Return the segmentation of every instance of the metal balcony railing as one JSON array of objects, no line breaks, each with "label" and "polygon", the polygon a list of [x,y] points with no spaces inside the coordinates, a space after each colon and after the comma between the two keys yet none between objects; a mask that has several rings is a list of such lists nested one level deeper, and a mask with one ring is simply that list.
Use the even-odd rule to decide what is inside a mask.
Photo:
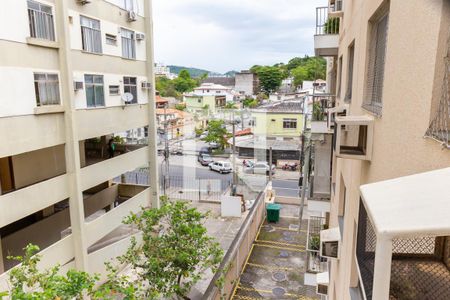
[{"label": "metal balcony railing", "polygon": [[335,96],[330,94],[322,94],[318,95],[314,95],[313,98],[313,106],[312,121],[326,121],[327,119],[327,109],[332,108],[335,106]]},{"label": "metal balcony railing", "polygon": [[338,17],[331,17],[328,15],[329,9],[328,7],[317,7],[316,10],[316,35],[339,34],[339,30],[340,18]]},{"label": "metal balcony railing", "polygon": [[327,271],[327,266],[326,259],[321,257],[319,249],[320,245],[320,231],[324,228],[325,222],[325,218],[319,217],[311,216],[308,221],[307,240],[307,245],[306,249],[307,255],[307,272],[314,273],[318,273]]}]

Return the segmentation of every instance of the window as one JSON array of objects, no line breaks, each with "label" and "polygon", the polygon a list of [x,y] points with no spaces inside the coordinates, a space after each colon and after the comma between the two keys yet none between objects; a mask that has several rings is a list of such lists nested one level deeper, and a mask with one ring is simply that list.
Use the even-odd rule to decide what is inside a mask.
[{"label": "window", "polygon": [[132,99],[131,103],[137,103],[137,78],[135,77],[124,77],[124,93],[129,93],[133,95],[133,99]]},{"label": "window", "polygon": [[34,73],[34,81],[35,91],[37,106],[54,105],[59,105],[60,101],[59,82],[57,74],[43,73]]},{"label": "window", "polygon": [[102,53],[101,31],[100,28],[100,21],[86,17],[80,16],[81,27],[82,39],[82,49],[85,51],[95,53]]},{"label": "window", "polygon": [[85,86],[86,94],[87,106],[90,107],[104,106],[104,90],[103,75],[85,75]]},{"label": "window", "polygon": [[220,91],[216,91],[216,93],[220,94],[222,92]]},{"label": "window", "polygon": [[284,120],[283,118],[283,128],[286,129],[296,129],[297,127],[297,119],[289,119],[285,118]]},{"label": "window", "polygon": [[135,11],[135,6],[134,4],[135,0],[122,0],[123,2],[123,8],[128,11]]},{"label": "window", "polygon": [[122,51],[122,55],[124,58],[135,59],[136,57],[135,43],[134,36],[134,32],[123,28],[121,30]]},{"label": "window", "polygon": [[34,38],[45,39],[55,41],[54,21],[53,20],[52,8],[50,6],[41,4],[41,3],[33,1],[27,1],[29,22],[30,36]]},{"label": "window", "polygon": [[112,95],[119,95],[120,91],[120,89],[119,85],[110,85],[109,88],[109,94]]},{"label": "window", "polygon": [[115,35],[110,34],[106,34],[105,36],[106,40],[106,44],[111,45],[117,45],[117,36]]},{"label": "window", "polygon": [[201,99],[196,100],[199,102],[197,103],[201,103]]},{"label": "window", "polygon": [[[368,70],[367,72],[368,76],[363,107],[368,110],[378,115],[381,115],[383,86],[384,80],[384,71],[387,39],[388,23],[389,12],[384,12],[380,17],[376,18],[371,24],[371,29],[369,45],[368,64]],[[380,13],[376,14],[380,16]]]},{"label": "window", "polygon": [[346,102],[350,102],[352,97],[352,86],[353,76],[354,56],[354,41],[349,48],[348,53],[348,60],[347,79],[347,89],[345,99]]}]

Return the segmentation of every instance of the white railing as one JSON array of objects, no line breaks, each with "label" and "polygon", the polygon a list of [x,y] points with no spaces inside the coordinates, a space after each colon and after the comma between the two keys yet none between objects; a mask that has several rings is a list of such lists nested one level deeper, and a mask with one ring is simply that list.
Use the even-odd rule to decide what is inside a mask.
[{"label": "white railing", "polygon": [[54,26],[53,15],[42,11],[38,11],[30,8],[28,8],[29,24],[31,37],[50,40],[55,42],[55,35]]}]

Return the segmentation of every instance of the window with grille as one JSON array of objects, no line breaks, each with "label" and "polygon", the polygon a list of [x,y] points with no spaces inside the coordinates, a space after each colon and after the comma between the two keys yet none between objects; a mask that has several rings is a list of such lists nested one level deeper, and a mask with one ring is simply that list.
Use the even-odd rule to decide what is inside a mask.
[{"label": "window with grille", "polygon": [[371,23],[371,27],[368,60],[368,69],[367,74],[368,74],[365,100],[363,106],[366,109],[378,115],[381,115],[384,78],[385,59],[387,42],[388,26],[389,13],[386,12],[372,22]]},{"label": "window with grille", "polygon": [[102,41],[101,36],[100,21],[86,17],[80,16],[81,27],[82,41],[82,49],[85,51],[95,53],[102,53]]},{"label": "window with grille", "polygon": [[296,129],[297,127],[297,119],[293,119],[285,118],[283,120],[283,128],[286,129]]},{"label": "window with grille", "polygon": [[133,95],[133,99],[132,99],[131,103],[137,103],[137,78],[135,77],[124,77],[124,91],[125,93],[129,93]]},{"label": "window with grille", "polygon": [[30,33],[30,36],[34,38],[45,39],[55,41],[54,20],[53,21],[52,7],[35,1],[27,1]]},{"label": "window with grille", "polygon": [[103,75],[85,75],[85,86],[86,94],[87,106],[90,107],[104,106],[104,84]]},{"label": "window with grille", "polygon": [[59,82],[57,74],[45,73],[34,73],[34,84],[35,88],[36,102],[37,106],[54,105],[59,105],[60,101]]},{"label": "window with grille", "polygon": [[136,59],[136,53],[134,36],[135,36],[134,32],[123,28],[121,30],[122,54],[122,57],[132,59]]},{"label": "window with grille", "polygon": [[348,60],[347,79],[347,87],[345,99],[346,102],[350,102],[352,97],[352,91],[354,62],[354,41],[350,47],[349,46],[348,53]]}]

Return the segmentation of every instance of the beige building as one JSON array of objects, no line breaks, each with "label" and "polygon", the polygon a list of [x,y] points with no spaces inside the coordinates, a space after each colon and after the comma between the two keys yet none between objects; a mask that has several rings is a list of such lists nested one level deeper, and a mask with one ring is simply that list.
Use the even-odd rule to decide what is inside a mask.
[{"label": "beige building", "polygon": [[317,29],[314,37],[316,54],[328,58],[328,88],[336,97],[328,111],[329,127],[334,127],[334,147],[332,159],[330,212],[324,204],[320,215],[325,216],[328,229],[321,232],[321,255],[328,258],[328,266],[317,277],[320,291],[331,300],[354,299],[450,299],[450,220],[448,213],[450,203],[449,188],[449,170],[437,170],[450,167],[449,134],[450,18],[450,2],[445,0],[422,1],[382,0],[359,1],[349,0],[330,0],[329,7],[317,8]]},{"label": "beige building", "polygon": [[[19,255],[28,243],[37,244],[41,249],[43,268],[60,263],[63,269],[74,268],[100,274],[104,272],[104,261],[114,257],[126,250],[131,236],[140,234],[121,224],[122,219],[132,211],[137,211],[142,206],[158,206],[156,143],[156,128],[153,68],[152,9],[150,0],[97,0],[93,1],[61,0],[5,0],[0,15],[0,85],[3,93],[0,102],[0,290],[4,290],[8,271],[15,263],[7,259],[7,255]],[[149,167],[151,182],[145,185],[127,184],[123,174],[140,167]],[[119,135],[133,129],[144,129],[149,140],[148,144],[128,144]],[[116,149],[107,145],[112,138]]]}]

